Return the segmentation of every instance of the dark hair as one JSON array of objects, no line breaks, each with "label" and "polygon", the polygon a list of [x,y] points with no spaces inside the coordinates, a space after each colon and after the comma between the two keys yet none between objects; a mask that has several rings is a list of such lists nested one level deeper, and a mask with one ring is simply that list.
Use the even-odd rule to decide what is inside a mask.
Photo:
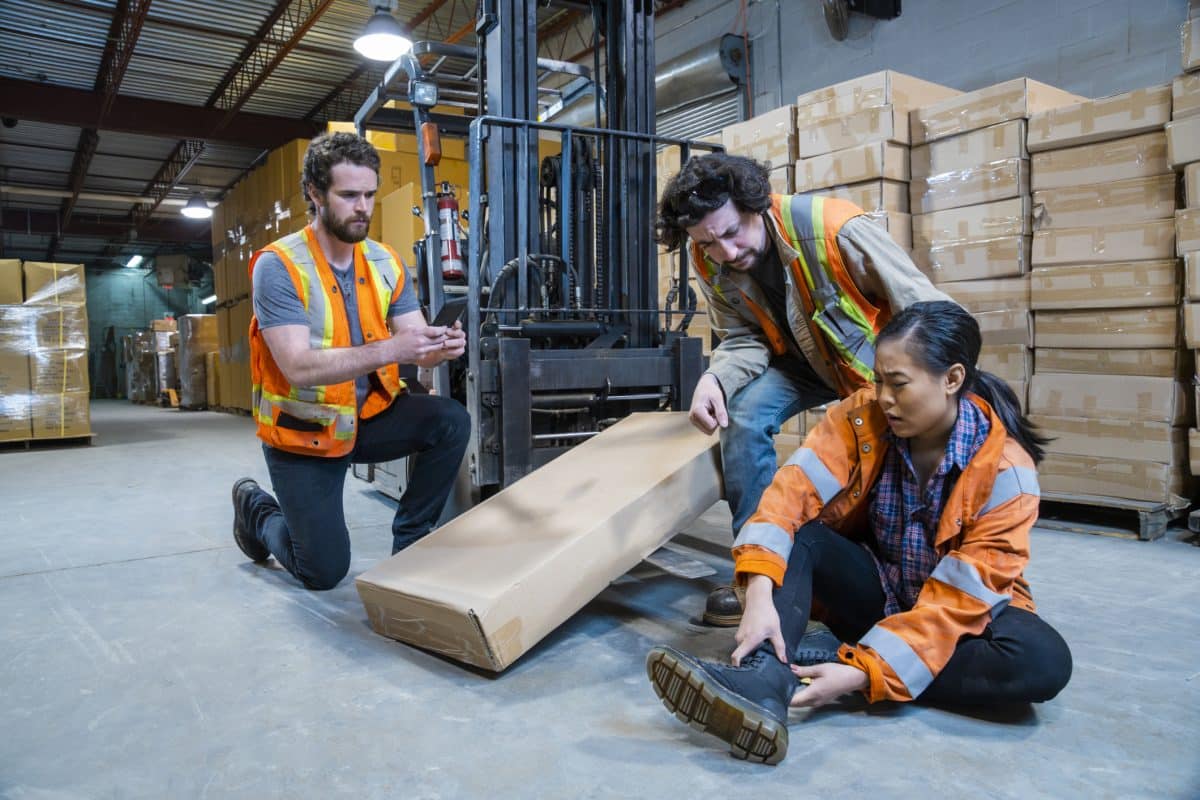
[{"label": "dark hair", "polygon": [[675,249],[685,240],[687,228],[697,224],[707,215],[731,200],[740,212],[761,212],[769,209],[771,191],[767,168],[753,159],[721,153],[711,153],[690,158],[679,172],[668,181],[660,200],[656,225],[658,241],[667,248]]},{"label": "dark hair", "polygon": [[307,202],[309,213],[315,213],[315,207],[308,195],[309,188],[314,188],[322,195],[327,193],[332,183],[332,168],[338,164],[347,163],[370,168],[378,175],[381,163],[378,153],[373,145],[364,138],[349,132],[324,133],[312,139],[305,154],[301,179],[301,188]]},{"label": "dark hair", "polygon": [[978,323],[971,314],[956,304],[948,301],[916,302],[892,318],[877,335],[876,345],[888,340],[904,340],[909,354],[931,373],[943,375],[956,363],[965,367],[966,375],[960,394],[963,390],[978,393],[996,412],[1008,433],[1015,438],[1038,464],[1044,456],[1043,446],[1052,440],[1039,434],[1035,425],[1021,412],[1021,403],[1007,383],[993,374],[979,369],[977,364],[982,342]]}]

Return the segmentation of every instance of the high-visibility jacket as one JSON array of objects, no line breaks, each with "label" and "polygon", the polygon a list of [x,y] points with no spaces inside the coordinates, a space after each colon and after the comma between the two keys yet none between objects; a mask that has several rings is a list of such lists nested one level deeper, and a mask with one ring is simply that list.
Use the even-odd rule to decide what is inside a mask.
[{"label": "high-visibility jacket", "polygon": [[[879,329],[890,319],[891,311],[885,301],[879,307],[867,300],[849,275],[836,239],[845,222],[864,213],[860,208],[847,201],[815,195],[772,195],[769,213],[778,231],[783,231],[796,256],[786,265],[792,297],[798,307],[789,309],[789,326],[807,325],[810,337],[837,384],[834,388],[843,396],[873,382],[874,342]],[[785,333],[766,310],[763,299],[728,280],[718,264],[704,254],[703,249],[693,242],[690,251],[700,279],[717,295],[728,301],[730,292],[738,295],[730,302],[748,311],[764,334],[774,355],[787,353]]]},{"label": "high-visibility jacket", "polygon": [[[277,365],[259,327],[257,318],[252,317],[249,332],[252,384],[252,404],[259,438],[270,446],[293,453],[329,457],[341,457],[353,450],[359,413],[354,379],[331,385],[304,387],[292,386]],[[264,251],[274,253],[283,262],[307,313],[311,349],[352,347],[349,322],[336,278],[310,226],[275,241],[254,255],[249,267],[252,277],[255,264]],[[359,320],[366,344],[391,336],[387,323],[388,308],[401,294],[406,275],[400,260],[391,248],[368,239],[355,246],[353,267]],[[396,364],[390,364],[372,372],[371,387],[360,413],[367,419],[387,409],[405,387]]]},{"label": "high-visibility jacket", "polygon": [[[990,427],[987,438],[960,475],[944,505],[932,543],[940,560],[923,586],[913,608],[881,619],[857,644],[842,646],[839,659],[869,674],[868,700],[910,700],[920,695],[950,659],[961,636],[979,636],[992,619],[1010,606],[1036,611],[1023,571],[1029,557],[1029,532],[1037,520],[1040,491],[1033,459],[1007,432],[994,410],[977,395],[966,396],[988,416]],[[871,387],[858,392],[831,408],[773,479],[756,511],[734,541],[735,571],[740,581],[753,574],[765,574],[781,586],[796,530],[816,519],[855,541],[874,541],[868,525],[869,492],[879,479],[889,444],[886,421]]]}]

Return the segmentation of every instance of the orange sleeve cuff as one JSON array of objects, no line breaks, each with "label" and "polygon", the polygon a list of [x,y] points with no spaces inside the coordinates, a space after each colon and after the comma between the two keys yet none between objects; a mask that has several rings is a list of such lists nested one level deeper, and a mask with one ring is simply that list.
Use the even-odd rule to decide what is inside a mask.
[{"label": "orange sleeve cuff", "polygon": [[777,555],[767,550],[757,547],[736,557],[735,562],[735,583],[744,586],[751,575],[760,574],[766,575],[771,578],[776,588],[781,587],[786,569],[786,562]]},{"label": "orange sleeve cuff", "polygon": [[867,673],[869,682],[868,687],[862,691],[868,702],[875,703],[887,698],[887,691],[882,669],[878,659],[863,649],[842,644],[838,652],[839,659],[842,663],[859,669]]}]

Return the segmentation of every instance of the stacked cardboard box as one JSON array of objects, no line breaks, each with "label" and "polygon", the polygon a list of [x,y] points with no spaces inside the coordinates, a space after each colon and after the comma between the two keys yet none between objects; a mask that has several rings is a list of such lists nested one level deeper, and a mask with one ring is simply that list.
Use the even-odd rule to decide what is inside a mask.
[{"label": "stacked cardboard box", "polygon": [[28,357],[32,434],[34,439],[79,437],[90,435],[90,416],[88,366],[88,329],[84,272],[83,265],[36,262],[24,262],[23,269],[25,308],[30,312],[31,336]]},{"label": "stacked cardboard box", "polygon": [[217,319],[215,315],[184,315],[179,320],[178,368],[180,387],[180,406],[187,408],[205,408],[209,403],[207,369],[207,356],[219,350]]},{"label": "stacked cardboard box", "polygon": [[31,310],[22,305],[24,298],[21,262],[15,259],[0,259],[0,441],[28,440],[32,438],[28,353],[32,344]]},{"label": "stacked cardboard box", "polygon": [[814,191],[846,199],[867,210],[906,251],[912,249],[910,207],[907,187],[910,176],[910,112],[917,107],[959,96],[959,91],[892,71],[883,71],[798,96],[796,106],[797,145],[796,192]]},{"label": "stacked cardboard box", "polygon": [[1162,502],[1187,493],[1186,452],[1187,392],[1178,379],[1186,374],[1185,353],[1179,347],[1179,272],[1175,254],[1176,179],[1167,160],[1166,136],[1160,129],[1170,119],[1171,87],[1162,85],[1036,114],[1030,124],[1035,231],[1032,248],[1031,304],[1034,310],[1034,375],[1030,395],[1030,416],[1052,440],[1039,472],[1045,492]]},{"label": "stacked cardboard box", "polygon": [[913,110],[911,117],[913,146],[910,198],[913,214],[914,262],[941,288],[977,316],[983,335],[982,367],[1007,381],[1023,404],[1026,400],[1032,342],[1028,280],[1031,221],[1029,156],[1026,144],[1030,116],[1079,101],[1082,97],[1021,77]]},{"label": "stacked cardboard box", "polygon": [[131,403],[148,404],[157,401],[155,370],[155,340],[153,331],[134,331],[128,337],[123,337],[126,386],[126,397]]},{"label": "stacked cardboard box", "polygon": [[[1168,159],[1174,168],[1182,173],[1184,208],[1177,210],[1175,219],[1177,253],[1183,260],[1185,278],[1184,285],[1185,300],[1184,313],[1186,346],[1194,351],[1200,350],[1200,71],[1175,78],[1173,85],[1173,100],[1172,121],[1166,126]],[[1193,428],[1189,435],[1190,465],[1192,476],[1200,476],[1200,430]],[[1196,409],[1200,409],[1200,375],[1193,375]],[[1197,21],[1193,16],[1190,24],[1195,25]],[[1200,417],[1195,421],[1200,425]]]}]

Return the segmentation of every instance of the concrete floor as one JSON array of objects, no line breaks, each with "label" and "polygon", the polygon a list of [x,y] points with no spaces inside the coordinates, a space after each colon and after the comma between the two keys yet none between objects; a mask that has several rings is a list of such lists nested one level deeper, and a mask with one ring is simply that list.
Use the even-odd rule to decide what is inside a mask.
[{"label": "concrete floor", "polygon": [[[621,579],[502,676],[491,677],[376,635],[368,628],[351,579],[327,594],[303,591],[283,571],[248,564],[231,542],[229,485],[243,473],[265,480],[265,468],[249,419],[212,413],[171,411],[102,400],[93,406],[94,446],[0,452],[0,692],[0,798],[375,798],[738,797],[743,789],[809,796],[1127,798],[1200,798],[1200,549],[1181,542],[1182,533],[1151,543],[1038,530],[1029,576],[1044,616],[1060,629],[1075,653],[1075,678],[1056,701],[1012,714],[980,716],[910,705],[867,706],[859,702],[792,716],[790,756],[776,769],[732,760],[719,744],[677,723],[660,705],[644,677],[643,658],[649,646],[663,641],[715,658],[731,650],[731,633],[694,624],[704,593],[731,571],[724,549],[729,513],[719,504],[688,530],[684,540],[720,571],[712,578],[688,582],[644,565]],[[352,478],[344,492],[354,544],[353,575],[389,554],[391,504]]]}]

